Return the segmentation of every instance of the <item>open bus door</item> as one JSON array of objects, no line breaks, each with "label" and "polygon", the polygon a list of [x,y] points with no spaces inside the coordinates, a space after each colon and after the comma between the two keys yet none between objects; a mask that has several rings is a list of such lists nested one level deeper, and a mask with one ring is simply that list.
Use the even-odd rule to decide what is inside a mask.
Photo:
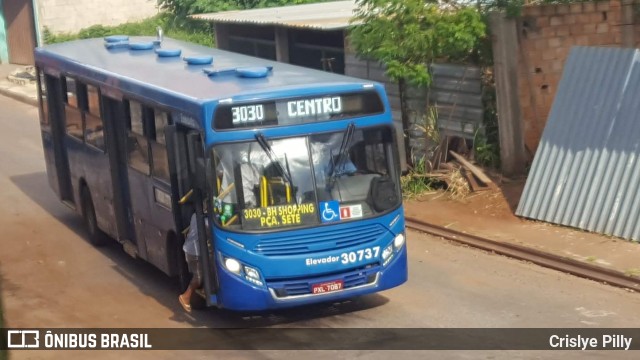
[{"label": "open bus door", "polygon": [[[173,159],[179,180],[181,198],[179,202],[179,212],[175,211],[176,223],[186,227],[192,214],[195,212],[197,221],[198,233],[198,244],[203,276],[202,281],[202,290],[207,306],[217,305],[215,298],[218,287],[217,274],[215,264],[215,250],[210,236],[211,230],[204,221],[208,215],[204,211],[204,203],[208,202],[204,147],[200,133],[178,125],[171,125],[166,127],[166,133],[173,144],[169,147],[174,149]],[[182,250],[178,252],[184,256]],[[212,204],[208,204],[210,210]],[[209,226],[213,225],[209,221]]]}]

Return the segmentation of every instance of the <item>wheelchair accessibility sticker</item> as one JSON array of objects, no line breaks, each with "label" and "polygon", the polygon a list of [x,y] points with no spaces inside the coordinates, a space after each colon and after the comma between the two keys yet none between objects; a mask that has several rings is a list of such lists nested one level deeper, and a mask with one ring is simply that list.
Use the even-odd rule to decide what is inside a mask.
[{"label": "wheelchair accessibility sticker", "polygon": [[339,202],[334,200],[335,201],[330,201],[320,202],[321,221],[324,223],[328,222],[339,221],[340,219],[340,207]]}]

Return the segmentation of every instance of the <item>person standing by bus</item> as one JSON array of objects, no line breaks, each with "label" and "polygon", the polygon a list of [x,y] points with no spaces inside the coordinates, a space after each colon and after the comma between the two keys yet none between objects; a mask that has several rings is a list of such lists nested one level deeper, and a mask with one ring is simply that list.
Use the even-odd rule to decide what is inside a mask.
[{"label": "person standing by bus", "polygon": [[[180,295],[178,299],[185,311],[191,312],[191,299],[193,292],[201,286],[202,280],[202,272],[199,257],[198,231],[196,214],[194,213],[190,220],[190,224],[183,248],[189,271],[192,275],[192,278],[185,292]],[[208,226],[207,220],[205,217],[205,225]]]}]

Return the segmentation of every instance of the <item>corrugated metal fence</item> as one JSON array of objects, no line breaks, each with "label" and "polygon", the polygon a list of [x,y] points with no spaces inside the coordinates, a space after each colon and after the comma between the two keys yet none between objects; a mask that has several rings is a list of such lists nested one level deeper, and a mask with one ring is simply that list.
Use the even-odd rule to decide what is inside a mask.
[{"label": "corrugated metal fence", "polygon": [[564,68],[564,72],[517,210],[517,215],[634,240],[640,239],[640,127],[640,51],[631,49],[595,48],[577,47],[572,50]]},{"label": "corrugated metal fence", "polygon": [[[438,127],[442,135],[450,135],[473,139],[477,129],[481,127],[483,116],[481,68],[465,65],[439,64],[432,64],[431,69],[433,77],[432,84],[427,94],[419,89],[412,89],[406,95],[406,99],[409,123],[409,129],[407,129],[408,139],[399,137],[401,156],[404,169],[404,141],[408,141],[413,155],[420,156],[428,153],[429,142],[420,126],[413,126],[414,124],[423,125],[423,120],[427,113],[427,105],[433,106],[437,112]],[[384,67],[377,62],[364,60],[357,57],[352,53],[346,53],[345,58],[345,71],[346,75],[367,79],[383,83],[387,92],[391,106],[394,120],[399,134],[403,134],[402,121],[402,106],[397,82],[392,81],[386,76]]]},{"label": "corrugated metal fence", "polygon": [[483,118],[482,87],[482,72],[479,67],[463,65],[439,64],[433,64],[431,68],[433,77],[432,85],[429,90],[429,103],[434,106],[437,111],[438,126],[442,134],[458,136],[469,139],[473,139],[477,130],[481,127]]}]

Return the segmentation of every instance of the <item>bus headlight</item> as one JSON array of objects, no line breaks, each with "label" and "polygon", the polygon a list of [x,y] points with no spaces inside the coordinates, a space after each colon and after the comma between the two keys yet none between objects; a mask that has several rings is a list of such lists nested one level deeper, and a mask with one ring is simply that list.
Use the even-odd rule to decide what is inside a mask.
[{"label": "bus headlight", "polygon": [[241,267],[240,263],[236,260],[232,258],[226,258],[224,263],[226,268],[231,272],[235,273],[236,274],[240,274]]},{"label": "bus headlight", "polygon": [[262,286],[263,284],[261,280],[260,282],[260,277],[258,271],[255,269],[248,266],[244,266],[245,279],[251,283],[258,286]]},{"label": "bus headlight", "polygon": [[383,250],[382,254],[383,264],[381,265],[385,266],[390,262],[393,257],[393,245],[389,245]]},{"label": "bus headlight", "polygon": [[248,266],[244,266],[244,271],[247,276],[251,278],[258,279],[260,278],[259,274],[257,270]]},{"label": "bus headlight", "polygon": [[382,258],[384,262],[386,260],[392,255],[393,251],[392,247],[390,244],[388,247],[384,249],[382,253]]},{"label": "bus headlight", "polygon": [[401,248],[405,241],[405,237],[404,233],[401,233],[397,235],[394,240],[394,245],[396,249],[397,249]]}]

